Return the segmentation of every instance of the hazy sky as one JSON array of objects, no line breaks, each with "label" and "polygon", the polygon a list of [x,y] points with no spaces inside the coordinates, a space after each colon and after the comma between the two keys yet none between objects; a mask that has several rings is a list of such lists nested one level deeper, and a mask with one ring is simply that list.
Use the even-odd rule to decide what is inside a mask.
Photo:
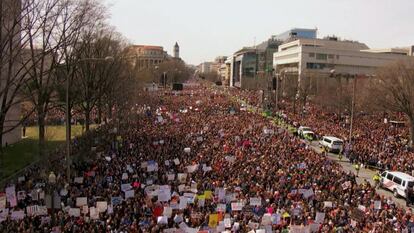
[{"label": "hazy sky", "polygon": [[229,55],[244,46],[252,46],[254,42],[259,43],[267,39],[272,35],[281,33],[293,27],[318,28],[318,37],[329,35],[335,35],[345,39],[357,40],[365,43],[372,48],[392,47],[414,45],[414,0],[258,0],[105,0],[110,7],[111,22],[131,43],[138,44],[160,45],[171,54],[173,46],[177,40],[180,46],[180,55],[188,63],[197,65],[201,62],[211,60],[220,55]]}]

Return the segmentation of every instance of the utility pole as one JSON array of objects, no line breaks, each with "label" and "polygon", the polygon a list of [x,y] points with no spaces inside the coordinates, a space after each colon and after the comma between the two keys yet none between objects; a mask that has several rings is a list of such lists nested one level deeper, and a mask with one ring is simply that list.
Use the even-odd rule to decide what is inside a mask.
[{"label": "utility pole", "polygon": [[353,123],[354,113],[355,101],[356,89],[357,79],[357,75],[354,75],[353,82],[352,100],[351,109],[350,129],[349,134],[349,144],[350,148],[352,144],[352,137]]}]

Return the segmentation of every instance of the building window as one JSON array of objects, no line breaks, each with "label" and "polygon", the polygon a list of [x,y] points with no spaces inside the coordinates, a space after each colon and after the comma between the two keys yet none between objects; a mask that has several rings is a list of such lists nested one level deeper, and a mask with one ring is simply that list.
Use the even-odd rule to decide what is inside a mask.
[{"label": "building window", "polygon": [[340,56],[338,55],[336,55],[336,59],[339,59]]},{"label": "building window", "polygon": [[309,57],[315,57],[315,53],[309,53]]},{"label": "building window", "polygon": [[316,54],[316,59],[321,60],[327,60],[327,54],[318,54],[320,53]]},{"label": "building window", "polygon": [[328,57],[330,59],[334,59],[334,55],[333,54],[329,54]]}]

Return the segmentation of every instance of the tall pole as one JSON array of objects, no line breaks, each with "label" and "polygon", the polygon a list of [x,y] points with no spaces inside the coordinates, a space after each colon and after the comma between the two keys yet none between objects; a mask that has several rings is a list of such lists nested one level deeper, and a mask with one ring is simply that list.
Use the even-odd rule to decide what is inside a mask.
[{"label": "tall pole", "polygon": [[70,178],[70,168],[71,164],[70,159],[70,150],[71,150],[70,146],[71,128],[70,130],[71,125],[70,120],[70,109],[69,92],[70,82],[70,78],[71,77],[67,76],[66,85],[66,169],[68,170],[66,170],[68,182],[69,182]]},{"label": "tall pole", "polygon": [[349,137],[349,144],[350,148],[352,144],[352,138],[353,122],[354,114],[355,98],[355,93],[357,78],[358,77],[354,76],[353,83],[352,99],[351,112],[350,126]]},{"label": "tall pole", "polygon": [[276,112],[280,111],[279,110],[278,103],[279,99],[277,98],[279,98],[278,94],[279,90],[279,79],[280,77],[279,76],[281,75],[277,74],[276,75],[276,85],[275,96],[276,94],[275,99],[275,103],[276,101],[275,106]]}]

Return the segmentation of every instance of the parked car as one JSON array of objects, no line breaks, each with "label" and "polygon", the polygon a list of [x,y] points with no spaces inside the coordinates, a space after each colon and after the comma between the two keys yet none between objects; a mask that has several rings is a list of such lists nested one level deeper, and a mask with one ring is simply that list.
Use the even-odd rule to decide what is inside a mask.
[{"label": "parked car", "polygon": [[405,198],[405,191],[408,187],[412,188],[414,185],[414,177],[402,172],[392,171],[385,171],[379,176],[381,176],[380,183],[380,187],[392,191],[395,197],[399,197],[400,196]]},{"label": "parked car", "polygon": [[323,136],[321,140],[319,142],[320,147],[323,147],[327,149],[329,151],[327,152],[341,153],[343,150],[344,141],[340,139],[332,136]]}]

